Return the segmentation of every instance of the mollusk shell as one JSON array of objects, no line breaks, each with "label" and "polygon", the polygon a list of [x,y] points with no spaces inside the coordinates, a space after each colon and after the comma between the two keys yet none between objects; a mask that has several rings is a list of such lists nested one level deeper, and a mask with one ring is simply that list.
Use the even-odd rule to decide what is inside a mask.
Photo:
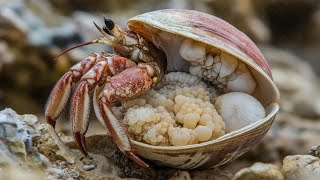
[{"label": "mollusk shell", "polygon": [[247,65],[256,81],[257,85],[255,91],[252,95],[259,100],[266,110],[267,116],[245,127],[227,134],[215,140],[194,145],[180,146],[154,146],[132,140],[133,147],[138,155],[151,160],[159,164],[181,169],[210,168],[222,165],[240,156],[257,144],[270,128],[279,109],[278,101],[280,97],[278,89],[272,80],[272,75],[268,64],[260,51],[254,43],[244,34],[228,23],[218,18],[211,15],[195,11],[185,10],[167,9],[169,10],[163,10],[151,12],[134,17],[128,21],[129,28],[155,44],[157,40],[157,33],[163,31],[201,42],[209,46],[214,47],[234,56]]}]

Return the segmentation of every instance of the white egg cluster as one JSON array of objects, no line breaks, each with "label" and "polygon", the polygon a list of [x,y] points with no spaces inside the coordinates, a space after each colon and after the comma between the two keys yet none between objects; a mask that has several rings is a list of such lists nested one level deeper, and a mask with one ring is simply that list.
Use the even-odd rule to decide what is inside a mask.
[{"label": "white egg cluster", "polygon": [[[128,127],[128,131],[136,140],[145,142],[154,145],[172,145],[177,146],[193,144],[215,139],[225,134],[226,127],[221,117],[216,111],[214,106],[210,101],[209,91],[207,91],[205,86],[200,85],[189,87],[182,87],[185,86],[191,86],[187,83],[179,83],[175,83],[176,87],[172,84],[168,83],[160,89],[148,91],[146,95],[140,98],[129,101],[123,105],[127,111],[124,118],[124,122]],[[171,75],[167,75],[163,78],[171,79],[167,76],[181,75],[181,73],[171,73]]]},{"label": "white egg cluster", "polygon": [[243,92],[249,94],[253,93],[255,89],[256,84],[254,79],[245,64],[241,62],[235,57],[227,53],[214,48],[208,48],[203,44],[199,42],[194,41],[190,39],[185,39],[182,43],[179,51],[180,55],[184,60],[188,61],[191,65],[189,69],[190,74],[197,76],[211,82],[219,89],[225,92]]}]

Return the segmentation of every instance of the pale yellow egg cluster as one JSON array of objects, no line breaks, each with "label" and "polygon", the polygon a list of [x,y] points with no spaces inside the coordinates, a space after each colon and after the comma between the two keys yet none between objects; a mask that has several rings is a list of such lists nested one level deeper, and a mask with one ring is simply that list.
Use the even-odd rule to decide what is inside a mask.
[{"label": "pale yellow egg cluster", "polygon": [[145,142],[154,145],[170,145],[179,146],[199,143],[215,139],[225,134],[226,127],[221,117],[217,112],[214,106],[210,101],[209,93],[204,87],[200,86],[175,88],[169,88],[165,86],[158,90],[150,90],[144,97],[127,102],[124,106],[127,110],[123,123],[127,124],[129,133],[134,136],[136,140]]},{"label": "pale yellow egg cluster", "polygon": [[172,114],[168,113],[163,106],[159,106],[156,108],[154,108],[150,105],[147,104],[140,107],[133,108],[129,108],[124,119],[124,123],[128,124],[128,132],[134,135],[135,139],[139,141],[143,141],[153,145],[169,145],[168,136],[167,132],[169,127],[176,126],[175,121]]}]

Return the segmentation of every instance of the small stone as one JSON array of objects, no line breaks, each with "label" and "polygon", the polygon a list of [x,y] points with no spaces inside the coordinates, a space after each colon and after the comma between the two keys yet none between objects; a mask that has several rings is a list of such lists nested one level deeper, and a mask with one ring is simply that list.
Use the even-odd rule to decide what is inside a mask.
[{"label": "small stone", "polygon": [[320,158],[320,145],[316,145],[318,146],[312,146],[309,153],[310,155]]},{"label": "small stone", "polygon": [[258,179],[271,180],[283,180],[284,178],[279,169],[276,165],[258,162],[248,168],[245,168],[237,172],[234,177],[233,180],[254,180]]},{"label": "small stone", "polygon": [[284,175],[286,180],[306,179],[310,180],[314,180],[319,179],[320,175],[320,158],[309,155],[294,155],[292,156],[286,156],[283,161],[282,172]]},{"label": "small stone", "polygon": [[83,170],[88,171],[92,170],[92,169],[96,168],[96,165],[84,165],[82,166]]},{"label": "small stone", "polygon": [[191,180],[191,179],[190,175],[188,171],[178,171],[169,179],[172,180]]},{"label": "small stone", "polygon": [[231,180],[233,176],[231,172],[225,170],[221,170],[219,167],[215,167],[217,168],[210,169],[194,170],[190,171],[190,177],[191,175],[192,179],[199,180],[207,179],[214,180]]}]

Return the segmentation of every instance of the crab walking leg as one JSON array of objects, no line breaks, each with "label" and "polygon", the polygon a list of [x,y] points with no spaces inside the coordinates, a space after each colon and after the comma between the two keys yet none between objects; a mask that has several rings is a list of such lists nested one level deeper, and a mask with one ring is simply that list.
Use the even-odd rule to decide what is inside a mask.
[{"label": "crab walking leg", "polygon": [[123,57],[118,56],[114,56],[108,55],[110,57],[102,56],[101,60],[81,78],[81,81],[75,92],[73,96],[71,108],[70,118],[72,122],[73,133],[76,143],[83,154],[88,155],[85,140],[85,134],[88,128],[89,123],[90,105],[90,93],[97,85],[101,86],[105,82],[107,77],[110,76],[115,75],[121,72],[125,69],[130,68],[137,65],[132,61]]},{"label": "crab walking leg", "polygon": [[78,63],[71,68],[70,69],[57,83],[51,93],[48,99],[46,108],[45,113],[46,121],[55,128],[56,121],[68,101],[69,97],[71,93],[72,86],[72,82],[77,82],[82,76],[85,73],[96,63],[97,59],[100,55],[99,54],[95,54],[93,53],[84,60]]},{"label": "crab walking leg", "polygon": [[124,71],[118,75],[111,77],[109,82],[105,86],[103,90],[98,97],[98,105],[104,122],[106,126],[109,130],[120,150],[125,154],[131,159],[141,166],[146,168],[149,166],[137,156],[133,153],[130,141],[126,132],[124,128],[112,111],[111,108],[110,103],[118,101],[126,101],[138,97],[143,94],[144,94],[150,89],[153,84],[153,77],[155,73],[155,69],[151,65],[145,64],[139,64],[139,66],[128,69]]}]

